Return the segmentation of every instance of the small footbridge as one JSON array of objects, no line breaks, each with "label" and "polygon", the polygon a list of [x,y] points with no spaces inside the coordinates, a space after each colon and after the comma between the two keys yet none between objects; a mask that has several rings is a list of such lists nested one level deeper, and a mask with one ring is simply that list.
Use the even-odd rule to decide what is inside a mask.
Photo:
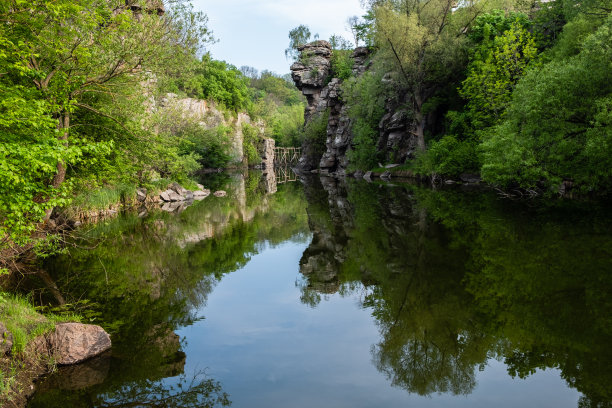
[{"label": "small footbridge", "polygon": [[290,147],[274,147],[274,167],[286,167],[291,165],[296,164],[301,156],[302,148]]}]

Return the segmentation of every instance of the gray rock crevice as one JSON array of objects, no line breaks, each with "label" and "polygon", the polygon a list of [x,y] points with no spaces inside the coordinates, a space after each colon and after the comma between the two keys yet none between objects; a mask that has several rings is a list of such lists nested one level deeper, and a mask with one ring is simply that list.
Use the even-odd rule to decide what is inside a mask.
[{"label": "gray rock crevice", "polygon": [[[352,122],[349,116],[348,107],[342,99],[342,81],[338,78],[330,78],[332,51],[331,45],[325,41],[317,41],[299,47],[301,55],[298,61],[291,66],[292,77],[296,85],[307,98],[307,106],[305,110],[305,124],[329,110],[325,146],[316,146],[317,141],[305,140],[302,149],[302,156],[297,167],[304,172],[318,169],[323,173],[345,175],[349,167],[349,154],[353,143]],[[400,96],[391,98],[385,103],[385,114],[379,124],[379,136],[376,144],[377,152],[386,163],[403,163],[414,156],[417,141],[410,130],[410,117],[402,102],[405,97]],[[350,56],[354,60],[353,75],[358,78],[371,68],[370,51],[367,47],[357,47]],[[391,81],[388,77],[382,81]]]}]

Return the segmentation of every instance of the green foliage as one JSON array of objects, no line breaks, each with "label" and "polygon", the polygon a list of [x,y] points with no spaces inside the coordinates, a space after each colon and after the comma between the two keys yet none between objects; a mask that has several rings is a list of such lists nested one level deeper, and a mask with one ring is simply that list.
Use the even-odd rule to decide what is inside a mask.
[{"label": "green foliage", "polygon": [[462,173],[468,172],[473,173],[478,173],[480,169],[481,163],[478,151],[478,145],[476,141],[472,140],[461,141],[452,135],[446,135],[439,140],[431,142],[427,151],[420,154],[417,158],[414,167],[420,174],[437,175],[441,175],[453,177],[457,177]]},{"label": "green foliage", "polygon": [[348,154],[352,169],[369,169],[375,167],[378,161],[376,150],[376,142],[379,136],[378,126],[384,113],[384,104],[389,91],[382,81],[382,69],[373,69],[356,78],[351,78],[343,84],[343,98],[349,107],[349,116],[352,121],[353,145]]},{"label": "green foliage", "polygon": [[496,38],[502,36],[511,29],[516,30],[520,28],[528,29],[531,23],[528,17],[525,13],[517,12],[506,12],[503,10],[494,10],[488,13],[480,15],[476,18],[468,33],[468,38],[482,49],[477,51],[487,53],[488,49],[492,48],[493,44],[491,44]]},{"label": "green foliage", "polygon": [[[537,50],[534,40],[525,28],[525,16],[517,17],[513,23],[495,13],[495,25],[486,22],[479,26],[479,30],[473,33],[475,38],[481,36],[481,42],[468,69],[468,75],[461,88],[460,93],[468,102],[466,108],[475,129],[483,129],[496,124],[501,120],[510,101],[513,90],[517,82],[524,74],[528,65],[536,58]],[[510,24],[507,30],[493,34],[493,32],[501,30]],[[488,16],[480,16],[484,19]]]},{"label": "green foliage", "polygon": [[[0,92],[0,233],[3,245],[26,245],[42,220],[49,216],[54,207],[67,205],[73,188],[78,185],[103,183],[105,178],[132,177],[143,170],[143,160],[154,144],[140,122],[146,112],[142,84],[150,74],[162,76],[180,69],[211,36],[205,26],[206,18],[183,4],[172,4],[164,18],[145,13],[136,17],[123,1],[102,2],[95,0],[45,0],[33,2],[16,1],[0,3],[0,17],[4,23],[0,28]],[[160,154],[158,149],[151,156]]]},{"label": "green foliage", "polygon": [[252,119],[262,119],[265,125],[266,136],[275,139],[277,146],[300,146],[302,142],[302,129],[304,122],[304,97],[294,84],[290,77],[281,77],[269,71],[264,71],[259,75],[254,75],[251,79],[251,86],[254,91],[254,102],[250,112]]},{"label": "green foliage", "polygon": [[610,113],[612,97],[612,71],[609,64],[612,59],[612,16],[595,33],[587,37],[578,54],[569,58],[553,60],[541,69],[530,71],[517,85],[507,119],[492,132],[483,142],[484,162],[482,173],[485,179],[496,184],[507,187],[515,183],[524,188],[553,188],[564,180],[573,180],[583,190],[604,190],[609,187],[611,179],[611,129]]},{"label": "green foliage", "polygon": [[257,127],[251,125],[247,123],[242,124],[243,143],[244,155],[249,165],[258,164],[261,160],[258,151],[258,146],[260,139],[260,133]]},{"label": "green foliage", "polygon": [[79,317],[73,314],[66,316],[51,315],[45,316],[39,314],[33,306],[28,298],[3,292],[0,292],[0,316],[7,329],[13,336],[13,345],[12,352],[17,354],[24,352],[26,347],[29,342],[38,336],[45,334],[54,328],[56,322],[67,321],[79,321]]},{"label": "green foliage", "polygon": [[184,93],[189,97],[217,102],[226,108],[235,112],[249,110],[251,102],[251,92],[248,86],[249,80],[239,69],[223,61],[214,60],[209,54],[205,54],[200,61],[193,61],[192,71],[187,75],[180,73],[176,77],[167,79],[162,85],[162,91],[172,92],[176,90]]},{"label": "green foliage", "polygon": [[348,22],[349,22],[351,30],[354,33],[356,46],[359,46],[359,42],[362,41],[366,47],[373,47],[375,44],[375,17],[373,9],[369,9],[365,15],[360,19],[350,18]]},{"label": "green foliage", "polygon": [[315,148],[317,154],[323,154],[327,137],[327,129],[329,118],[329,108],[324,112],[311,118],[304,128],[304,139],[309,141],[309,144]]},{"label": "green foliage", "polygon": [[351,50],[334,49],[332,53],[330,71],[330,76],[333,78],[338,78],[344,81],[349,79],[353,75],[352,72],[354,64],[354,60],[351,58],[352,52]]},{"label": "green foliage", "polygon": [[300,25],[289,31],[288,37],[290,41],[289,46],[285,51],[285,56],[294,60],[298,59],[299,53],[298,48],[302,45],[306,44],[310,39],[312,35],[310,30],[308,26],[304,25]]}]

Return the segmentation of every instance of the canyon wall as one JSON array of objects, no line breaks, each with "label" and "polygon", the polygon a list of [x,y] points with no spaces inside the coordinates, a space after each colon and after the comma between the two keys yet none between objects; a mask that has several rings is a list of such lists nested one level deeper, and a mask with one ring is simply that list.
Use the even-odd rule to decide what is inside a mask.
[{"label": "canyon wall", "polygon": [[[325,146],[320,146],[320,141],[307,139],[303,143],[302,154],[298,166],[301,171],[312,171],[318,169],[323,173],[346,174],[351,167],[349,162],[350,152],[353,146],[352,122],[348,112],[349,108],[342,98],[342,79],[332,77],[332,47],[328,41],[316,41],[299,47],[300,57],[291,67],[292,77],[296,85],[307,98],[307,106],[305,112],[305,125],[329,111]],[[378,139],[376,143],[376,150],[382,162],[402,164],[414,156],[416,149],[416,139],[411,130],[411,123],[403,102],[405,96],[396,95],[387,99],[385,103],[385,113],[378,127]],[[371,68],[369,48],[359,47],[352,52],[354,77],[359,77]],[[382,81],[391,81],[385,77]]]}]

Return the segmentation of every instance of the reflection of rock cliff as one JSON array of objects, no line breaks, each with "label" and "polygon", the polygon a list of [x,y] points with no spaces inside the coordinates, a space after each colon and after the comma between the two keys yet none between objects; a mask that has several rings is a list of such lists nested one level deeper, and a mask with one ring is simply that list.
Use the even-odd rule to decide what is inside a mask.
[{"label": "reflection of rock cliff", "polygon": [[[494,195],[431,191],[420,188],[386,187],[342,179],[304,177],[309,223],[313,238],[300,263],[303,280],[301,286],[303,302],[314,307],[328,293],[359,293],[363,306],[371,309],[380,331],[380,341],[372,347],[373,362],[392,384],[421,395],[436,393],[469,394],[476,386],[476,369],[493,357],[504,361],[511,376],[527,377],[539,369],[556,367],[571,386],[584,393],[580,406],[608,406],[610,399],[610,332],[610,304],[606,301],[610,288],[609,259],[610,235],[600,233],[610,230],[610,217],[591,206],[582,214],[564,210],[542,212],[498,200]],[[580,247],[582,256],[575,257],[576,249]]]}]

